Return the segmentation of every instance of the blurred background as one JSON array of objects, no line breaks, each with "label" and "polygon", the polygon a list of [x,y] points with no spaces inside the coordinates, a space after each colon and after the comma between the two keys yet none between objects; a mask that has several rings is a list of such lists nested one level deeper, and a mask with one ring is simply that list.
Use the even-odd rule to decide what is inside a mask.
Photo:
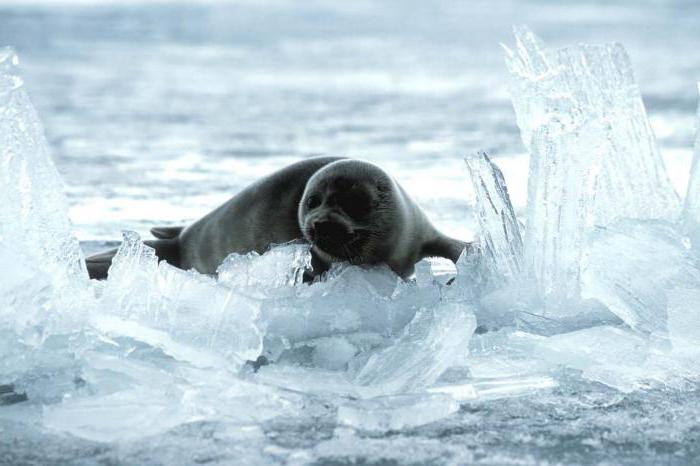
[{"label": "blurred background", "polygon": [[0,45],[13,45],[19,53],[27,88],[44,123],[59,171],[66,181],[73,219],[81,240],[118,239],[123,228],[145,233],[153,225],[187,223],[201,216],[257,178],[300,158],[322,154],[354,156],[378,163],[402,183],[442,230],[467,240],[472,234],[471,191],[462,156],[484,149],[502,166],[517,208],[524,207],[528,165],[508,96],[508,80],[499,43],[512,44],[511,25],[528,24],[551,48],[576,43],[622,42],[629,52],[659,144],[676,187],[683,191],[691,156],[700,62],[700,5],[699,1],[621,0],[562,2],[535,0],[420,1],[416,0],[352,1],[241,0],[229,1],[0,0]]}]

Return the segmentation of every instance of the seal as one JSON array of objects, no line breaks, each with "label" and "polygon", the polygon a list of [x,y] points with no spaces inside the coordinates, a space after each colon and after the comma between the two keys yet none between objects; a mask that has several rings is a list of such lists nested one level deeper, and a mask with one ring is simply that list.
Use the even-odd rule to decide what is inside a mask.
[{"label": "seal", "polygon": [[[301,240],[311,244],[313,272],[306,279],[311,279],[327,270],[333,262],[349,262],[355,264],[386,264],[404,279],[413,273],[415,263],[428,256],[444,257],[456,262],[462,251],[470,244],[442,234],[432,225],[424,213],[397,182],[377,166],[361,160],[336,157],[314,157],[290,165],[250,185],[222,205],[188,227],[158,227],[150,230],[157,239],[144,242],[154,248],[158,257],[177,267],[196,270],[205,274],[215,274],[217,268],[229,254],[255,251],[262,254],[272,245]],[[87,266],[91,278],[105,279],[116,249],[87,258]]]}]

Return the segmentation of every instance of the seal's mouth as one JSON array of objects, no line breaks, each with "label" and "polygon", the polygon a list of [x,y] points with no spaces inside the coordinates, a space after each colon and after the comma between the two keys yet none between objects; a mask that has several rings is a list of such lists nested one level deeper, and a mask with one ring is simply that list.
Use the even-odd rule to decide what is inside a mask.
[{"label": "seal's mouth", "polygon": [[363,235],[361,231],[354,231],[348,226],[343,223],[334,221],[322,221],[313,223],[306,231],[308,239],[322,258],[331,262],[348,261],[355,263],[361,262],[361,246]]}]

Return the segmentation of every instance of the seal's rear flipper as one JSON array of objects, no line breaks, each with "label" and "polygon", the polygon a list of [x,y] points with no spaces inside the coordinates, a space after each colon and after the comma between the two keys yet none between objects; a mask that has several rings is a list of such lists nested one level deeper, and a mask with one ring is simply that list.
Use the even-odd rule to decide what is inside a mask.
[{"label": "seal's rear flipper", "polygon": [[441,257],[446,258],[457,264],[457,262],[464,249],[471,249],[472,243],[465,242],[444,236],[441,236],[424,244],[422,250],[422,257]]},{"label": "seal's rear flipper", "polygon": [[[156,256],[161,260],[165,260],[170,264],[176,267],[180,267],[180,257],[179,242],[175,239],[161,239],[157,240],[152,240],[144,241],[144,244],[155,249]],[[114,257],[117,253],[118,249],[113,249],[86,258],[86,264],[90,278],[101,280],[106,279]]]},{"label": "seal's rear flipper", "polygon": [[181,226],[177,227],[155,227],[150,230],[151,234],[155,237],[159,239],[172,239],[177,238],[184,228],[184,227]]},{"label": "seal's rear flipper", "polygon": [[86,259],[86,264],[89,276],[92,279],[102,280],[107,278],[109,269],[111,265],[112,259],[116,254],[118,249],[114,249],[96,254],[87,258]]},{"label": "seal's rear flipper", "polygon": [[176,239],[160,239],[156,240],[150,240],[144,241],[144,244],[155,249],[155,252],[160,261],[165,261],[174,266],[179,268],[181,263],[180,254],[179,241]]}]

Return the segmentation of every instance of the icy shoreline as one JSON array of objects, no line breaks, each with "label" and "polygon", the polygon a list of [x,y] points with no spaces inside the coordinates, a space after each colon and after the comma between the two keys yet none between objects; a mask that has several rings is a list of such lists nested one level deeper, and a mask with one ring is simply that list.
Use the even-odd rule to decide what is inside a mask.
[{"label": "icy shoreline", "polygon": [[[507,52],[515,108],[523,139],[531,153],[528,208],[525,226],[516,219],[501,172],[483,153],[466,159],[477,197],[480,256],[463,257],[453,274],[434,273],[431,262],[418,263],[415,281],[403,282],[388,270],[340,266],[322,283],[301,285],[298,272],[309,260],[303,245],[280,246],[265,254],[231,257],[221,267],[218,280],[160,264],[134,233],[128,233],[107,282],[87,281],[80,249],[69,224],[61,180],[52,163],[39,121],[24,90],[12,50],[0,52],[0,136],[3,150],[0,168],[0,256],[14,267],[0,270],[0,428],[25,437],[67,435],[88,441],[133,445],[148,437],[164,444],[188,426],[214,425],[213,431],[260,462],[276,460],[303,463],[353,446],[359,437],[409,431],[442,420],[465,419],[465,406],[536,393],[541,397],[555,389],[574,400],[580,398],[574,387],[583,386],[602,400],[619,401],[620,394],[663,389],[679,393],[697,390],[700,312],[700,276],[697,253],[697,162],[694,167],[684,208],[668,182],[626,54],[621,46],[576,46],[550,54],[527,29],[517,29],[515,50]],[[264,432],[267,425],[297,421],[304,425],[318,421],[328,436],[310,453],[298,448],[275,452]],[[247,363],[262,355],[274,363],[254,373]],[[449,448],[446,462],[470,459],[471,453]],[[382,449],[365,441],[368,458]]]}]

